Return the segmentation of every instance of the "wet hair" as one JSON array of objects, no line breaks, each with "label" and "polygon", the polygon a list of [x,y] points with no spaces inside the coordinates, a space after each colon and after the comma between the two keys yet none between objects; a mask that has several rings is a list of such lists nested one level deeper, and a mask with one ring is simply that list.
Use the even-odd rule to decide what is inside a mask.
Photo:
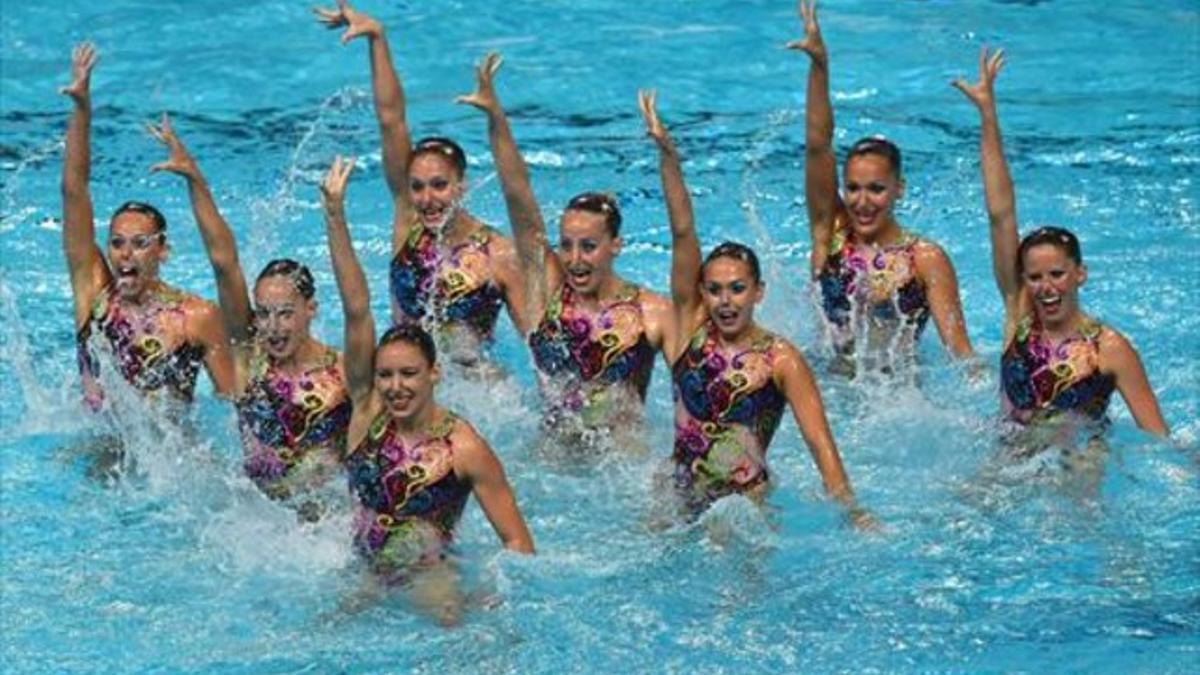
[{"label": "wet hair", "polygon": [[1063,252],[1077,265],[1082,265],[1082,258],[1080,245],[1078,239],[1073,233],[1066,229],[1052,226],[1045,226],[1037,229],[1024,236],[1020,241],[1017,252],[1017,270],[1019,274],[1024,273],[1024,258],[1029,249],[1041,245],[1051,245]]},{"label": "wet hair", "polygon": [[605,217],[606,225],[610,235],[615,238],[619,236],[622,218],[617,200],[613,195],[607,193],[593,192],[585,192],[572,197],[568,203],[565,210],[578,210],[601,215]]},{"label": "wet hair", "polygon": [[416,346],[421,352],[431,367],[436,365],[436,348],[433,338],[420,324],[412,322],[404,322],[396,325],[388,329],[379,340],[377,350],[389,344],[402,343]]},{"label": "wet hair", "polygon": [[897,178],[902,175],[902,163],[901,152],[895,143],[880,135],[876,135],[863,138],[855,142],[847,154],[847,162],[854,157],[869,155],[875,155],[883,157],[888,160]]},{"label": "wet hair", "polygon": [[124,203],[116,209],[109,222],[115,221],[122,213],[131,212],[149,216],[154,223],[156,233],[166,234],[167,222],[164,215],[156,208],[150,204],[133,200]]},{"label": "wet hair", "polygon": [[304,265],[292,259],[276,259],[269,262],[262,270],[256,280],[256,285],[265,279],[273,277],[286,277],[305,300],[312,300],[315,294],[315,281],[309,269]]},{"label": "wet hair", "polygon": [[414,145],[410,158],[410,164],[420,156],[427,154],[435,154],[449,160],[458,173],[459,178],[465,175],[467,164],[467,158],[463,148],[447,137],[423,137]]},{"label": "wet hair", "polygon": [[754,282],[759,285],[762,281],[760,264],[757,256],[751,248],[736,242],[726,241],[714,248],[706,257],[702,266],[702,270],[715,260],[719,258],[729,258],[743,262],[749,266]]}]

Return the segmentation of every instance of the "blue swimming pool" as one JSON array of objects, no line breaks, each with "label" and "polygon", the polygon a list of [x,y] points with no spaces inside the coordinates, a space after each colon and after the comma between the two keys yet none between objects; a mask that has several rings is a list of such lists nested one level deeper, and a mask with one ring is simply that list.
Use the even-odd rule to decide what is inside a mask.
[{"label": "blue swimming pool", "polygon": [[[95,422],[79,406],[68,286],[61,250],[61,142],[70,103],[55,92],[67,79],[71,45],[90,38],[103,53],[94,78],[93,189],[99,219],[129,197],[158,203],[169,219],[173,254],[162,274],[174,284],[213,297],[213,279],[179,179],[146,171],[165,155],[142,125],[167,110],[211,182],[250,270],[283,253],[310,262],[318,280],[318,337],[341,344],[341,314],[326,250],[316,183],[336,152],[363,158],[348,195],[349,220],[383,317],[392,210],[381,175],[364,44],[342,47],[296,2],[114,2],[8,4],[0,15],[0,378],[7,384],[0,409],[0,660],[10,672],[789,672],[1000,671],[1191,672],[1200,660],[1200,219],[1200,8],[1191,0],[929,2],[831,1],[822,5],[840,147],[867,133],[885,133],[903,147],[909,183],[901,220],[944,246],[957,268],[970,336],[993,371],[985,382],[968,381],[926,336],[919,384],[881,393],[818,371],[832,426],[860,500],[888,526],[881,537],[856,534],[827,500],[794,424],[785,420],[770,454],[775,486],[764,511],[742,499],[724,500],[698,525],[652,532],[653,474],[670,449],[670,391],[661,364],[650,387],[651,456],[578,465],[535,458],[538,406],[526,350],[503,318],[497,356],[515,376],[490,390],[443,381],[440,398],[473,420],[500,453],[539,548],[534,559],[502,553],[478,507],[470,506],[458,533],[475,608],[459,628],[445,630],[395,600],[349,613],[341,605],[357,586],[344,519],[303,527],[243,478],[232,411],[202,391],[195,437],[134,415],[124,433],[138,468],[115,483],[88,476]],[[587,188],[617,192],[625,211],[626,248],[617,266],[626,277],[665,292],[670,244],[653,146],[644,136],[635,90],[657,87],[660,111],[681,146],[705,248],[729,237],[754,244],[764,257],[769,292],[759,321],[796,341],[817,365],[825,358],[810,293],[801,141],[806,58],[781,46],[800,32],[792,2],[363,2],[359,8],[384,20],[406,88],[414,133],[454,136],[471,154],[471,211],[507,228],[480,113],[451,103],[473,87],[472,64],[489,49],[506,55],[498,83],[550,224],[568,197]],[[1140,434],[1118,399],[1103,477],[1094,485],[993,462],[1002,306],[993,285],[977,158],[977,114],[948,81],[974,75],[980,43],[1005,46],[1010,60],[997,88],[1023,224],[1057,223],[1079,232],[1091,276],[1082,296],[1089,311],[1123,331],[1138,347],[1176,440],[1170,445]]]}]

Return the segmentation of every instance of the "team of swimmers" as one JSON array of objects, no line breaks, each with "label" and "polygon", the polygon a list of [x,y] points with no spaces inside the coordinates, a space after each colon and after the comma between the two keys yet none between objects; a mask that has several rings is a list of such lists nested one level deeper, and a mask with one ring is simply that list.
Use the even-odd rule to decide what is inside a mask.
[{"label": "team of swimmers", "polygon": [[[94,409],[105,405],[98,377],[105,353],[125,380],[148,397],[180,406],[190,401],[202,367],[219,395],[234,401],[244,446],[244,471],[266,495],[291,504],[304,519],[322,516],[321,489],[344,471],[356,505],[354,543],[378,578],[394,582],[439,569],[466,500],[473,493],[506,548],[531,554],[535,546],[497,456],[469,422],[435,402],[434,387],[447,368],[464,378],[490,382],[498,373],[486,350],[503,307],[531,350],[544,403],[543,428],[554,445],[620,451],[640,444],[646,392],[657,353],[670,368],[676,405],[672,482],[683,511],[694,514],[731,493],[761,500],[770,480],[765,454],[786,408],[791,411],[830,496],[844,504],[857,525],[874,523],[856,504],[812,371],[798,348],[754,319],[766,289],[757,255],[743,244],[725,242],[703,255],[677,148],[657,113],[655,92],[638,93],[647,135],[656,146],[672,241],[669,299],[624,279],[613,268],[622,246],[620,206],[611,194],[585,190],[569,200],[561,213],[558,242],[551,242],[525,164],[494,85],[501,58],[489,53],[476,68],[477,89],[457,101],[483,111],[512,231],[510,239],[463,208],[467,160],[462,148],[447,138],[410,139],[403,92],[382,24],[340,0],[335,8],[316,9],[318,20],[350,41],[366,40],[386,181],[394,203],[390,326],[378,341],[365,276],[354,252],[343,206],[354,160],[337,157],[319,187],[330,253],[344,312],[344,353],[316,340],[309,329],[317,308],[313,275],[301,262],[283,258],[268,262],[248,288],[232,231],[218,209],[203,173],[165,116],[149,132],[167,148],[168,158],[152,168],[182,176],[217,280],[217,305],[164,283],[158,272],[169,251],[164,215],[148,204],[127,201],[111,217],[106,257],[96,243],[90,194],[90,76],[98,55],[88,43],[74,49],[71,84],[62,90],[74,103],[63,162],[64,246],[70,272],[85,400]],[[805,188],[812,239],[811,270],[842,369],[895,367],[895,354],[910,360],[929,317],[951,355],[972,358],[953,266],[939,245],[899,225],[893,209],[905,189],[899,148],[880,136],[853,144],[838,179],[829,88],[830,59],[812,2],[798,4],[805,36],[787,45],[808,55]],[[980,112],[982,164],[996,281],[1006,304],[1000,386],[1006,417],[1018,430],[1063,427],[1082,419],[1103,423],[1113,390],[1120,392],[1139,427],[1162,436],[1168,431],[1136,351],[1122,335],[1083,312],[1078,292],[1088,275],[1074,234],[1049,226],[1018,237],[1014,191],[1001,144],[993,87],[1004,56],[983,50],[978,83],[954,82]]]}]

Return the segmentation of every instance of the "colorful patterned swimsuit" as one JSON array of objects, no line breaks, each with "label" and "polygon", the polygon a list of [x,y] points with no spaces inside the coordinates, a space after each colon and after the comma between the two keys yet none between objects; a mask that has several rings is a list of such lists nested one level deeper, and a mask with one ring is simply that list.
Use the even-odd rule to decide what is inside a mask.
[{"label": "colorful patterned swimsuit", "polygon": [[1105,423],[1107,408],[1115,387],[1115,377],[1099,371],[1099,340],[1104,326],[1091,318],[1083,318],[1076,335],[1056,345],[1044,336],[1040,323],[1033,314],[1020,321],[1014,338],[1001,357],[1001,380],[1004,404],[1009,418],[1023,425],[1050,420],[1070,411],[1096,422]]},{"label": "colorful patterned swimsuit", "polygon": [[732,353],[721,349],[716,326],[709,320],[692,338],[687,348],[673,366],[676,430],[674,452],[676,486],[693,509],[700,509],[722,496],[750,490],[767,482],[766,451],[781,419],[786,400],[773,380],[775,335],[765,332],[755,338],[746,350]]},{"label": "colorful patterned swimsuit", "polygon": [[839,227],[835,233],[828,258],[818,277],[824,313],[834,333],[834,343],[839,352],[846,353],[853,349],[855,324],[863,318],[869,319],[871,327],[907,327],[911,332],[913,341],[919,338],[929,318],[930,310],[925,288],[917,272],[915,248],[922,240],[904,230],[896,242],[877,250],[857,247],[851,239],[849,227]]},{"label": "colorful patterned swimsuit", "polygon": [[613,405],[629,406],[644,400],[652,371],[655,351],[646,336],[639,287],[629,283],[622,287],[615,298],[594,314],[579,307],[576,291],[564,283],[559,292],[551,301],[541,322],[529,338],[534,361],[547,394],[546,423],[552,425],[566,416],[592,425],[612,422],[603,414]]},{"label": "colorful patterned swimsuit", "polygon": [[416,224],[390,264],[390,288],[397,311],[395,322],[419,322],[433,333],[457,324],[467,326],[479,341],[491,342],[503,300],[503,295],[491,276],[489,242],[496,233],[492,228],[483,227],[443,256],[438,249],[436,234],[428,228]]},{"label": "colorful patterned swimsuit", "polygon": [[187,342],[168,349],[161,336],[169,334],[183,335],[186,321],[185,302],[188,296],[181,291],[165,288],[153,291],[141,313],[135,316],[126,309],[119,300],[115,286],[110,285],[98,295],[93,305],[91,318],[77,332],[77,357],[85,389],[84,402],[95,411],[102,406],[104,395],[99,383],[100,359],[89,343],[94,335],[99,335],[115,359],[117,368],[126,381],[143,393],[164,392],[176,400],[190,402],[193,398],[196,380],[205,355],[204,346]]},{"label": "colorful patterned swimsuit", "polygon": [[360,502],[355,524],[355,546],[377,572],[400,573],[416,565],[433,563],[442,558],[471,491],[471,486],[454,474],[451,435],[461,420],[448,411],[423,440],[411,445],[397,437],[393,422],[385,410],[375,418],[365,438],[348,457],[346,463],[351,490]]},{"label": "colorful patterned swimsuit", "polygon": [[244,471],[270,497],[284,499],[299,491],[320,487],[335,472],[345,448],[345,440],[351,409],[335,350],[327,348],[319,364],[299,374],[287,373],[272,367],[266,354],[257,349],[250,357],[250,376],[244,393],[236,404],[245,453]]}]

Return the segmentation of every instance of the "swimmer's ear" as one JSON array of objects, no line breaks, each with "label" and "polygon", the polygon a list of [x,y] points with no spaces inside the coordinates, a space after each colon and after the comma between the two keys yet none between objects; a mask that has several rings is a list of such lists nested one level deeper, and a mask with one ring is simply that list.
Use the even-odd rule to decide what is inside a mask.
[{"label": "swimmer's ear", "polygon": [[620,254],[623,246],[623,239],[619,236],[613,238],[612,244],[613,252],[614,257]]},{"label": "swimmer's ear", "polygon": [[440,382],[441,374],[440,366],[435,363],[431,369],[431,380],[435,386],[437,384]]},{"label": "swimmer's ear", "polygon": [[904,196],[906,185],[905,181],[903,177],[898,177],[896,185],[896,199],[898,200],[903,198]]},{"label": "swimmer's ear", "polygon": [[1078,267],[1077,272],[1077,286],[1082,287],[1086,283],[1088,276],[1088,271],[1086,265],[1081,263]]},{"label": "swimmer's ear", "polygon": [[757,283],[756,288],[754,292],[754,304],[757,305],[761,303],[765,296],[766,283],[765,281],[761,281]]},{"label": "swimmer's ear", "polygon": [[315,297],[306,300],[305,304],[308,312],[310,316],[315,316],[318,308],[318,303]]}]

